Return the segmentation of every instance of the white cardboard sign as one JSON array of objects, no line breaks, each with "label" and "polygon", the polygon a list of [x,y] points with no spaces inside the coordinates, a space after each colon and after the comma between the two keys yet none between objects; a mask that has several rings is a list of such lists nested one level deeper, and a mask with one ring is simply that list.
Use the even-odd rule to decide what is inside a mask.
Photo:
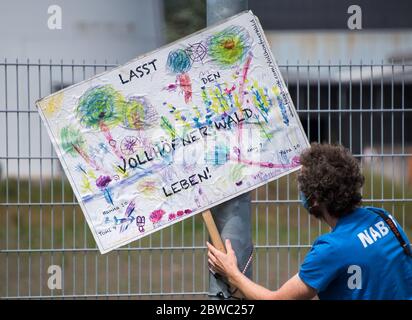
[{"label": "white cardboard sign", "polygon": [[38,101],[37,106],[60,160],[101,252],[105,253],[214,206],[300,168],[298,155],[309,145],[294,107],[271,52],[258,19],[249,11],[233,17],[219,24],[140,57],[114,69],[60,91]]}]

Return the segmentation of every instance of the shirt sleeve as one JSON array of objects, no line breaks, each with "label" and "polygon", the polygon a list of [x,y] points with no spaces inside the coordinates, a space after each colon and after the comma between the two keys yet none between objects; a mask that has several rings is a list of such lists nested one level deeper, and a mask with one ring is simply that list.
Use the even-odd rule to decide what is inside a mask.
[{"label": "shirt sleeve", "polygon": [[336,248],[325,238],[318,238],[305,258],[300,268],[299,275],[300,279],[309,286],[313,288],[318,292],[325,290],[332,281],[337,278],[341,264],[341,260],[337,254]]}]

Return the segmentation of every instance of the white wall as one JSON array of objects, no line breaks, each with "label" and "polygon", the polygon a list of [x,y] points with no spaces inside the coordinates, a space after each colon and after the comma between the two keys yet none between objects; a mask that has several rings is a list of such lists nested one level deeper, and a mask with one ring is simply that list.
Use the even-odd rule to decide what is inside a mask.
[{"label": "white wall", "polygon": [[[106,59],[113,62],[117,59],[121,62],[125,62],[140,54],[154,49],[164,41],[161,33],[163,13],[161,0],[34,0],[1,0],[0,5],[0,34],[1,44],[0,51],[1,57],[28,59],[50,59],[70,59],[91,61],[95,59],[100,62]],[[47,23],[49,16],[48,7],[54,4],[59,5],[62,10],[62,30],[49,30]]]},{"label": "white wall", "polygon": [[302,31],[276,31],[270,30],[265,32],[275,57],[279,64],[286,64],[287,60],[291,64],[296,64],[297,61],[304,64],[308,62],[315,64],[319,61],[322,63],[340,63],[350,63],[360,63],[361,60],[368,65],[373,59],[374,63],[388,62],[391,57],[396,56],[405,56],[412,60],[412,30],[404,29],[402,30],[359,30],[349,31],[345,30],[333,31],[314,30]]},{"label": "white wall", "polygon": [[[35,109],[34,101],[64,86],[80,81],[104,70],[104,68],[58,67],[43,67],[8,66],[6,70],[4,61],[26,63],[29,58],[31,63],[47,63],[51,60],[55,63],[76,63],[105,63],[124,63],[133,58],[161,46],[164,42],[163,9],[161,0],[0,0],[0,165],[2,169],[2,179],[5,175],[8,167],[8,176],[38,177],[42,168],[42,177],[47,177],[53,173],[59,175],[59,160],[50,161],[46,157],[55,157],[50,141]],[[49,17],[48,6],[58,4],[62,10],[62,30],[49,30],[47,22]],[[7,71],[7,85],[5,81]]]}]

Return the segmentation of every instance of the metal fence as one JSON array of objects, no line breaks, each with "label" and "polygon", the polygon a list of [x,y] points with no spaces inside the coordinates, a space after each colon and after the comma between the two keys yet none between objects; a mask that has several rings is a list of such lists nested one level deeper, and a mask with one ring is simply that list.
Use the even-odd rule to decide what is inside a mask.
[{"label": "metal fence", "polygon": [[[208,276],[205,244],[207,233],[200,217],[196,216],[105,255],[100,254],[57,158],[33,103],[39,98],[117,65],[110,64],[40,61],[4,61],[0,63],[0,206],[1,270],[1,298],[180,298],[204,298],[208,287]],[[408,234],[412,236],[412,141],[411,118],[412,105],[411,74],[412,64],[301,64],[282,64],[281,70],[310,141],[339,142],[347,146],[360,161],[366,180],[363,193],[365,203],[384,207],[395,215]],[[254,280],[274,290],[295,273],[315,238],[329,229],[326,225],[310,217],[299,205],[295,175],[289,175],[253,191],[253,231],[256,250],[254,260]],[[61,266],[62,286],[51,290],[48,285],[51,265]]]}]

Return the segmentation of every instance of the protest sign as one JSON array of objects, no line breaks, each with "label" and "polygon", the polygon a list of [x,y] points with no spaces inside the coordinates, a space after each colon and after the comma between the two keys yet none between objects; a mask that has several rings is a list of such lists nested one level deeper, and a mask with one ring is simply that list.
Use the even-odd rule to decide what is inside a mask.
[{"label": "protest sign", "polygon": [[55,93],[36,102],[55,149],[101,252],[105,253],[182,220],[291,172],[299,169],[299,153],[309,145],[292,102],[270,50],[258,19],[249,11],[233,17],[216,26],[206,29],[131,61],[126,64]]}]

